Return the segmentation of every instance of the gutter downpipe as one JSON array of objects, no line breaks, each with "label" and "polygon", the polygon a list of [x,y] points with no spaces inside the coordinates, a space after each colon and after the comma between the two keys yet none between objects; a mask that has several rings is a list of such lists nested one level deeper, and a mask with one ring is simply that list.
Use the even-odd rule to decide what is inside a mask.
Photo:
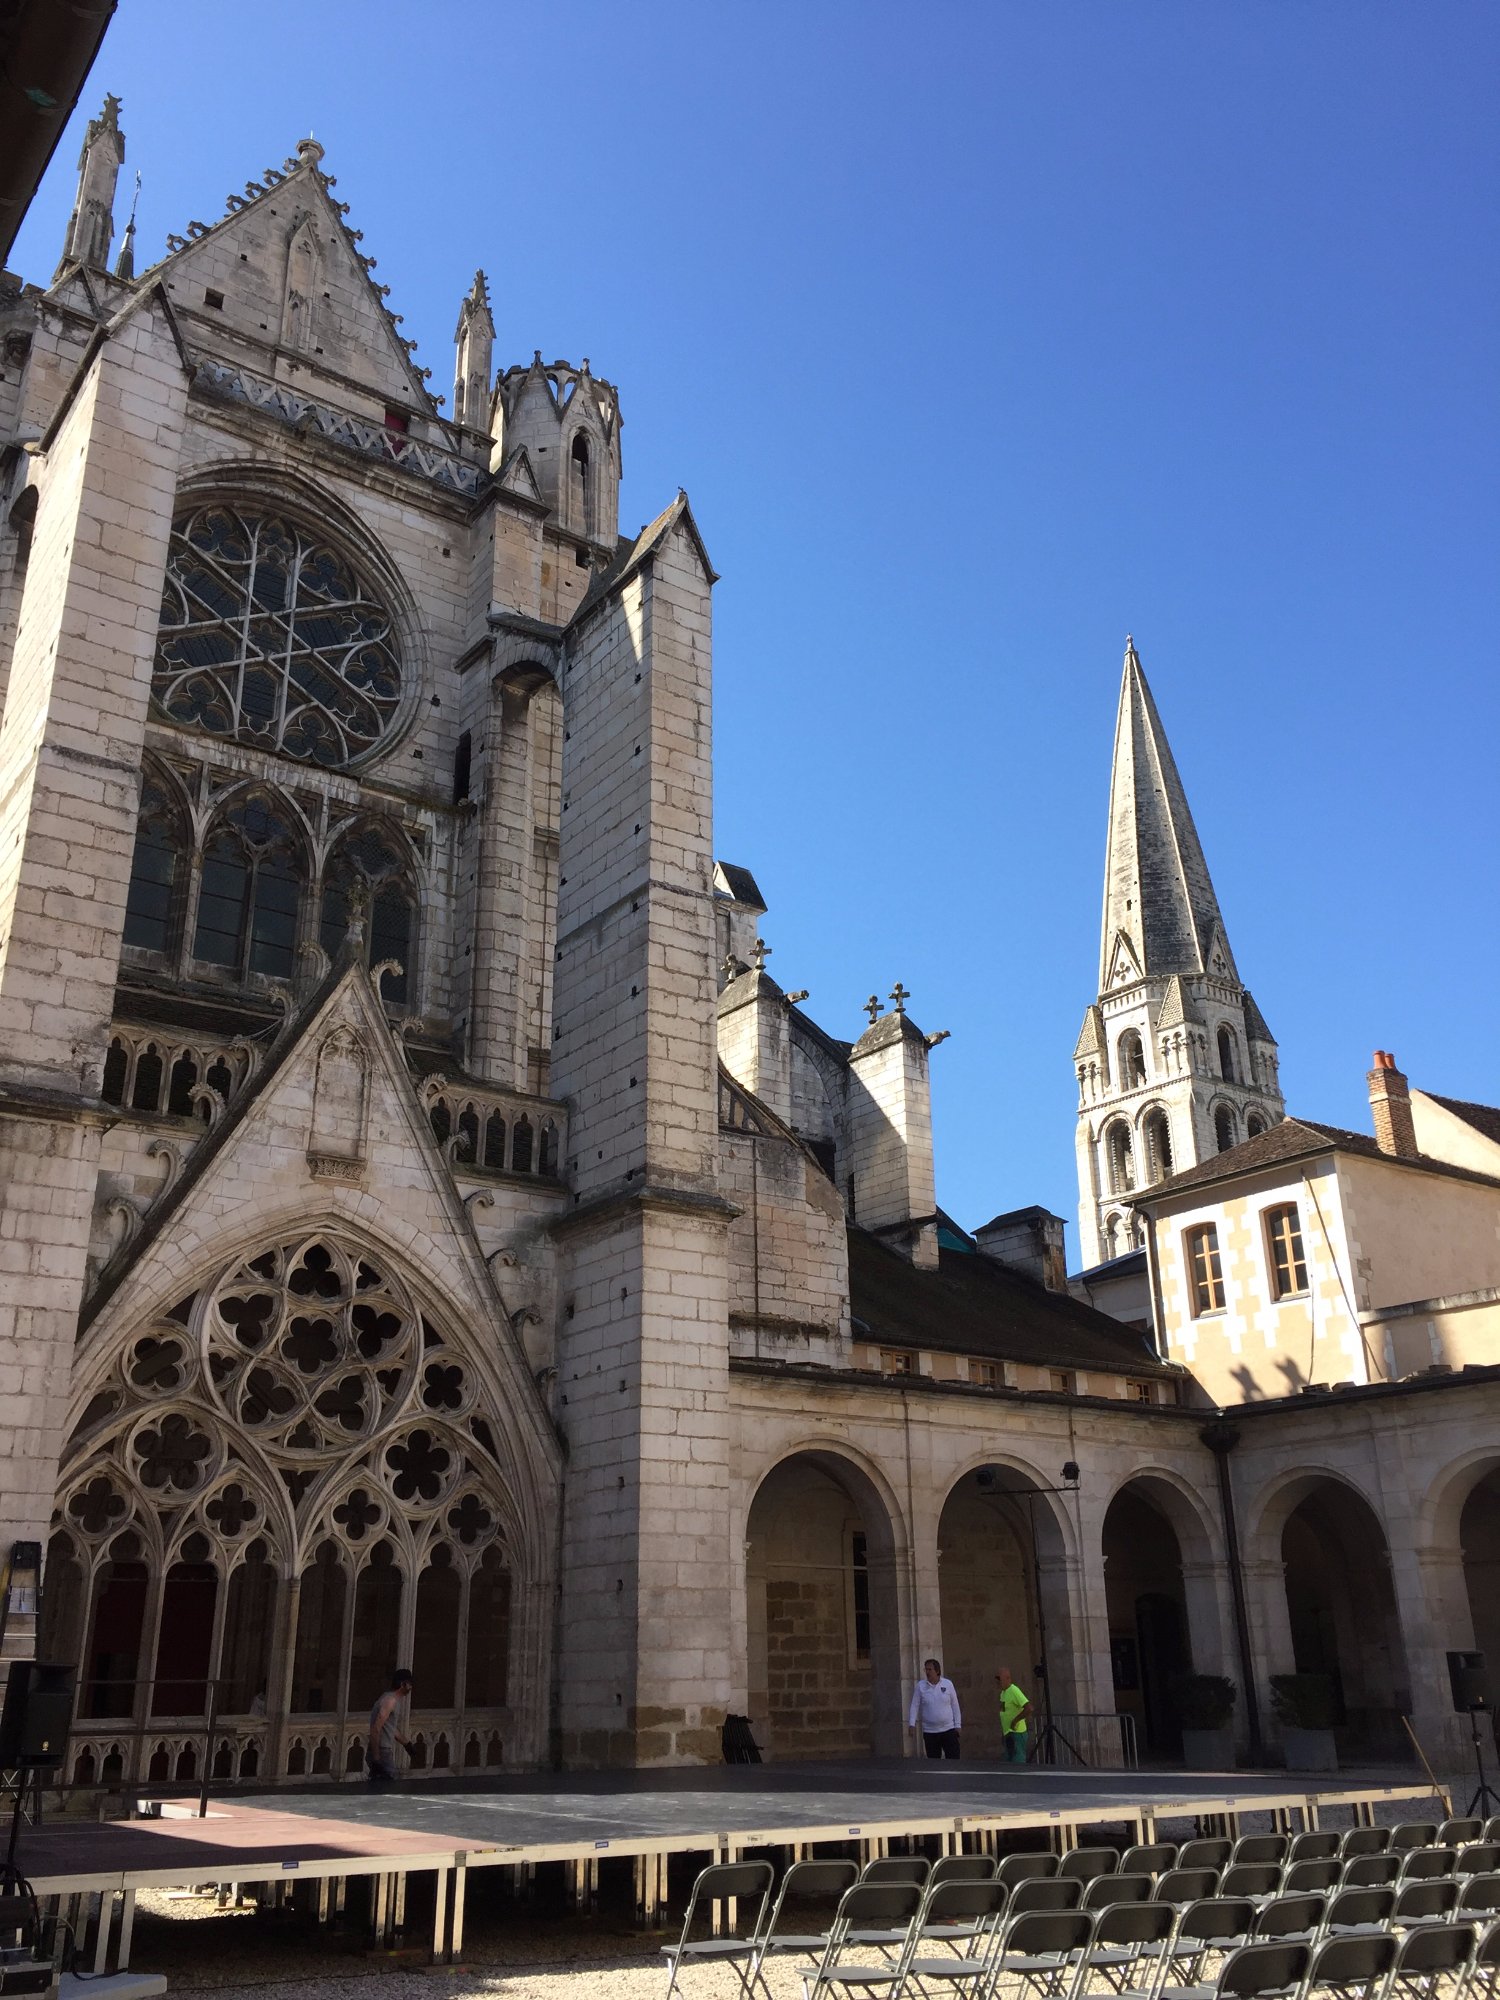
[{"label": "gutter downpipe", "polygon": [[1234,1612],[1234,1619],[1249,1738],[1249,1752],[1253,1766],[1262,1766],[1264,1755],[1259,1705],[1255,1687],[1248,1614],[1228,1456],[1240,1439],[1239,1427],[1221,1418],[1205,1426],[1199,1433],[1201,1442],[1210,1450],[1216,1461],[1221,1512]]}]

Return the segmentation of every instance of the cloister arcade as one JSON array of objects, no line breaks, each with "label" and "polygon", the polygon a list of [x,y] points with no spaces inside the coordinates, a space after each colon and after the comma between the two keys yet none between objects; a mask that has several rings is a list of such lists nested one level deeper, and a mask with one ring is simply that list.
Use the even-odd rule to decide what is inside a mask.
[{"label": "cloister arcade", "polygon": [[[899,1753],[911,1686],[927,1654],[940,1656],[965,1705],[965,1755],[995,1755],[999,1742],[992,1675],[1003,1665],[1058,1716],[1132,1715],[1143,1760],[1172,1762],[1182,1751],[1174,1677],[1185,1671],[1227,1675],[1240,1691],[1234,1722],[1243,1747],[1247,1723],[1246,1676],[1214,1461],[1186,1424],[1127,1425],[1096,1409],[1069,1431],[1038,1415],[990,1443],[940,1427],[925,1409],[898,1425],[870,1413],[858,1421],[851,1396],[848,1417],[820,1439],[763,1406],[754,1429],[769,1455],[743,1472],[745,1681],[730,1706],[742,1706],[772,1759]],[[1341,1752],[1350,1761],[1410,1757],[1399,1717],[1410,1715],[1436,1757],[1461,1755],[1468,1720],[1451,1715],[1443,1652],[1477,1645],[1500,1659],[1500,1453],[1434,1475],[1434,1501],[1420,1520],[1390,1515],[1379,1503],[1380,1432],[1346,1440],[1337,1455],[1360,1463],[1335,1472],[1313,1462],[1289,1470],[1293,1450],[1267,1430],[1235,1471],[1234,1502],[1255,1705],[1264,1738],[1275,1747],[1269,1679],[1287,1672],[1325,1673],[1334,1684]],[[1441,1456],[1445,1431],[1437,1407],[1422,1411],[1418,1450]],[[1062,1486],[1056,1469],[1069,1457],[1081,1465],[1077,1491]]]}]

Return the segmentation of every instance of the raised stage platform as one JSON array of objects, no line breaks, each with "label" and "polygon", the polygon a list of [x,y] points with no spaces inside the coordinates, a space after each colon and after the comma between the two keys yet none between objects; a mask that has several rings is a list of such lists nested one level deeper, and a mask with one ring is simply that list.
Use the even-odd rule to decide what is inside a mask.
[{"label": "raised stage platform", "polygon": [[1283,1826],[1316,1826],[1320,1815],[1341,1807],[1363,1821],[1386,1802],[1431,1799],[1428,1786],[1339,1775],[1316,1786],[1296,1775],[1021,1770],[1006,1764],[920,1762],[736,1767],[654,1773],[530,1775],[502,1781],[405,1784],[387,1789],[336,1785],[314,1792],[211,1800],[205,1819],[191,1802],[163,1801],[161,1817],[91,1824],[62,1820],[22,1831],[18,1859],[39,1897],[74,1901],[74,1917],[86,1917],[95,1898],[94,1968],[128,1967],[137,1892],[208,1882],[254,1885],[313,1882],[320,1917],[339,1912],[350,1877],[375,1877],[371,1919],[378,1939],[400,1928],[409,1877],[435,1877],[432,1949],[437,1959],[453,1959],[462,1948],[465,1880],[473,1869],[569,1863],[577,1896],[586,1898],[604,1859],[634,1862],[638,1913],[651,1922],[664,1900],[668,1858],[680,1853],[727,1859],[759,1848],[855,1844],[871,1855],[908,1836],[938,1836],[945,1851],[992,1847],[1000,1836],[1041,1830],[1061,1849],[1076,1845],[1080,1826],[1125,1825],[1134,1840],[1151,1840],[1159,1823],[1178,1818],[1222,1818],[1232,1831],[1245,1814],[1270,1814]]}]

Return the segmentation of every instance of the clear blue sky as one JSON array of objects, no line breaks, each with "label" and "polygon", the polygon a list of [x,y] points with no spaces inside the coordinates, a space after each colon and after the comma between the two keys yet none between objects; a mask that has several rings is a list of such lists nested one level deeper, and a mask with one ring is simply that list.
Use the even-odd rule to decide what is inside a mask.
[{"label": "clear blue sky", "polygon": [[[919,1023],[954,1035],[934,1056],[939,1198],[966,1224],[1035,1199],[1074,1217],[1072,1041],[1094,988],[1109,752],[1123,637],[1134,631],[1185,777],[1241,967],[1278,1037],[1291,1108],[1364,1128],[1364,1070],[1376,1045],[1437,1091],[1499,1101],[1496,722],[1500,18],[1490,0],[1240,0],[894,6],[886,0],[568,6],[263,0],[251,16],[176,0],[123,0],[86,95],[117,91],[141,193],[142,261],[313,129],[437,387],[449,392],[455,309],[478,263],[490,273],[501,360],[585,356],[622,389],[627,528],[686,486],[717,565],[717,846],[754,870],[769,901],[773,970],[833,1033],[855,1035],[865,994],[904,979]],[[12,263],[49,278],[73,189],[71,132]]]}]

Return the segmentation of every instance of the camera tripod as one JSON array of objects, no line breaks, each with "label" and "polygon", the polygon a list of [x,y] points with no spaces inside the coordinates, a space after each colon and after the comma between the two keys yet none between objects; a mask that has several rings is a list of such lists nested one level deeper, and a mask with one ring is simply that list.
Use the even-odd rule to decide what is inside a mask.
[{"label": "camera tripod", "polygon": [[1478,1783],[1467,1810],[1468,1817],[1489,1816],[1500,1812],[1500,1797],[1486,1779],[1480,1717],[1489,1715],[1488,1705],[1482,1702],[1471,1704],[1468,1711],[1470,1719]]}]

